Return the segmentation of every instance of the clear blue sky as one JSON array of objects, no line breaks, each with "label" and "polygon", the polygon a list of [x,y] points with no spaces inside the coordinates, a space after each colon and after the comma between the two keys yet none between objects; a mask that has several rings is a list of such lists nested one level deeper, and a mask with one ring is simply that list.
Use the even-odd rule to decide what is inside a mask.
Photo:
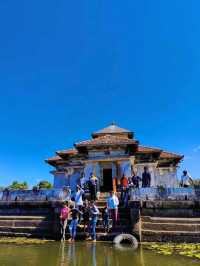
[{"label": "clear blue sky", "polygon": [[42,179],[54,180],[49,173],[50,168],[43,160],[53,155],[55,150],[70,148],[75,141],[87,139],[92,131],[102,128],[114,120],[122,127],[132,129],[142,144],[159,147],[186,155],[185,160],[181,167],[187,168],[193,177],[200,177],[200,53],[200,1],[176,0],[142,0],[138,1],[100,0],[85,1],[48,0],[0,0],[0,106],[0,185],[8,185],[14,180],[27,181],[31,185]]}]

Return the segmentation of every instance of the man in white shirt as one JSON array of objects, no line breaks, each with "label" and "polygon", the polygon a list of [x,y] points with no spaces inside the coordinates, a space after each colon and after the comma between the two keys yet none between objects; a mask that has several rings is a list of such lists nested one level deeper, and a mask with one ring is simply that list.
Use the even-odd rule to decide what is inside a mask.
[{"label": "man in white shirt", "polygon": [[119,202],[118,198],[112,190],[110,193],[109,199],[108,197],[107,202],[107,206],[112,218],[112,225],[114,229],[116,225],[118,220],[118,208]]},{"label": "man in white shirt", "polygon": [[190,186],[191,186],[192,180],[191,176],[190,176],[186,170],[185,171],[184,169],[183,174],[181,178],[181,184],[180,182],[181,187],[185,187],[186,188]]},{"label": "man in white shirt", "polygon": [[84,193],[83,189],[79,188],[81,187],[77,185],[77,187],[75,197],[75,206],[78,207],[78,208],[83,206],[83,198],[82,197]]},{"label": "man in white shirt", "polygon": [[82,223],[81,222],[82,216],[81,210],[82,212],[83,202],[83,198],[84,190],[80,188],[81,187],[77,185],[77,188],[75,196],[75,206],[79,211],[79,217],[78,224]]}]

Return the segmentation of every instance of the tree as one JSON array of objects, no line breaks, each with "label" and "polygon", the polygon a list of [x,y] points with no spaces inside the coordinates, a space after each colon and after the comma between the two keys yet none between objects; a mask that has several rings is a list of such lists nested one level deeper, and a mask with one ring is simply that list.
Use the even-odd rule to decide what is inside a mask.
[{"label": "tree", "polygon": [[196,188],[200,188],[200,178],[196,178],[198,179],[193,179],[193,186]]},{"label": "tree", "polygon": [[49,181],[43,180],[44,181],[40,181],[38,185],[39,189],[51,189],[52,187],[52,185]]},{"label": "tree", "polygon": [[18,190],[22,189],[20,190],[27,189],[28,189],[28,185],[27,182],[23,182],[21,183],[17,181],[13,181],[13,183],[7,188],[11,189]]}]

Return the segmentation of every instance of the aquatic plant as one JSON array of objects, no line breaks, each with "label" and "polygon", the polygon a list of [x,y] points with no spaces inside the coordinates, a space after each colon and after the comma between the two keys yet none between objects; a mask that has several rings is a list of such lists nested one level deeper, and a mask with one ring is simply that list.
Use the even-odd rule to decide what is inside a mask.
[{"label": "aquatic plant", "polygon": [[159,254],[165,255],[169,255],[176,254],[193,258],[200,259],[200,244],[188,244],[184,243],[182,244],[168,243],[164,244],[160,243],[144,243],[144,247],[148,249],[156,251]]}]

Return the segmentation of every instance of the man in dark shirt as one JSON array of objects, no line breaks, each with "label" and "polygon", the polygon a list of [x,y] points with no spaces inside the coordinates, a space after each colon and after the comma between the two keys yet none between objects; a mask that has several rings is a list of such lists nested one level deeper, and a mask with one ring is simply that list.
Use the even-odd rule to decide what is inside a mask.
[{"label": "man in dark shirt", "polygon": [[91,216],[90,225],[90,237],[86,239],[89,240],[93,240],[93,242],[96,242],[96,227],[99,211],[99,210],[95,204],[94,200],[93,202],[92,200],[90,203],[90,218]]},{"label": "man in dark shirt", "polygon": [[139,183],[141,180],[142,179],[138,176],[137,176],[135,172],[133,172],[132,177],[133,188],[139,188]]},{"label": "man in dark shirt", "polygon": [[144,171],[142,175],[142,187],[146,188],[144,187],[150,187],[151,181],[151,175],[148,171],[148,168],[146,167],[144,167]]},{"label": "man in dark shirt", "polygon": [[70,239],[67,241],[71,242],[75,241],[76,233],[78,222],[79,215],[81,215],[82,214],[79,209],[78,209],[74,207],[72,207],[70,212],[71,216],[72,219],[70,224],[69,227],[70,235]]}]

